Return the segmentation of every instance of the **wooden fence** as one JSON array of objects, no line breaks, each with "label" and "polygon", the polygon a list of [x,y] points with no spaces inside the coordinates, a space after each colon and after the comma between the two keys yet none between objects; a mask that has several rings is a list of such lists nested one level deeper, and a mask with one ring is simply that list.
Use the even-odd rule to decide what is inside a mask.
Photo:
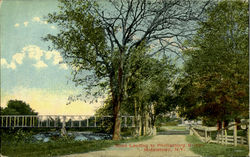
[{"label": "wooden fence", "polygon": [[[202,142],[209,143],[216,143],[226,145],[232,145],[237,146],[238,144],[245,145],[249,145],[249,127],[247,127],[247,131],[246,136],[238,136],[237,125],[245,124],[246,123],[242,123],[238,124],[235,123],[225,128],[218,130],[217,127],[213,127],[199,126],[190,126],[190,134],[193,135],[197,136]],[[231,128],[229,127],[233,127],[233,136],[228,135],[228,128]],[[248,123],[246,124],[247,126],[248,124]]]}]

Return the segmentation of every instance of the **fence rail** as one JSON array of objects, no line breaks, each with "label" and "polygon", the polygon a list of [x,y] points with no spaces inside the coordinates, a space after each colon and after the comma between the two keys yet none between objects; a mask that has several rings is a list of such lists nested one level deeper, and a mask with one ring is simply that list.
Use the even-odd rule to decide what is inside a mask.
[{"label": "fence rail", "polygon": [[247,128],[247,133],[246,137],[240,136],[237,135],[237,125],[241,125],[236,123],[233,125],[232,126],[234,127],[233,132],[233,136],[229,135],[227,135],[228,133],[227,129],[228,127],[223,129],[217,130],[217,127],[213,127],[197,126],[190,126],[190,134],[193,135],[197,136],[202,142],[209,143],[216,143],[226,145],[232,145],[237,146],[237,144],[245,145],[249,145],[249,128]]},{"label": "fence rail", "polygon": [[[0,116],[0,128],[15,128],[20,127],[18,128],[37,127],[37,128],[44,127],[64,127],[68,128],[79,127],[105,127],[109,126],[110,122],[111,120],[112,122],[112,116],[101,116],[103,117],[98,116],[78,115],[3,115],[5,116]],[[121,123],[121,127],[136,127],[135,124],[135,120],[134,116],[122,116],[120,117]]]}]

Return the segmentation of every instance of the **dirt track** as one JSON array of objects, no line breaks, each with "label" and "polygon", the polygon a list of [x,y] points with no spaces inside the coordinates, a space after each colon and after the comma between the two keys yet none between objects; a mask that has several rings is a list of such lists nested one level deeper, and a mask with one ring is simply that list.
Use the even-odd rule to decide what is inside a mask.
[{"label": "dirt track", "polygon": [[184,135],[158,135],[150,139],[145,141],[139,142],[129,143],[117,145],[106,149],[105,150],[86,153],[80,154],[75,154],[63,156],[64,157],[166,157],[178,156],[185,157],[185,156],[192,157],[196,157],[200,155],[194,154],[191,150],[190,152],[189,146],[185,139],[187,137]]}]

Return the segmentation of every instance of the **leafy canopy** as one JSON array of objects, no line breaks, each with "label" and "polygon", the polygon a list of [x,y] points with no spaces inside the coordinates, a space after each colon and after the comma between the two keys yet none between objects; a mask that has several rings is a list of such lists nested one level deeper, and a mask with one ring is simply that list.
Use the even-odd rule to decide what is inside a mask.
[{"label": "leafy canopy", "polygon": [[223,120],[228,120],[236,118],[241,118],[248,117],[248,100],[249,94],[248,79],[248,60],[249,56],[248,49],[248,3],[240,0],[234,1],[221,1],[216,6],[211,8],[207,13],[207,19],[204,21],[199,23],[200,27],[193,39],[185,43],[188,48],[183,52],[186,60],[185,63],[185,73],[181,82],[180,101],[182,114],[189,118],[194,119],[198,117],[205,117],[210,119]]}]

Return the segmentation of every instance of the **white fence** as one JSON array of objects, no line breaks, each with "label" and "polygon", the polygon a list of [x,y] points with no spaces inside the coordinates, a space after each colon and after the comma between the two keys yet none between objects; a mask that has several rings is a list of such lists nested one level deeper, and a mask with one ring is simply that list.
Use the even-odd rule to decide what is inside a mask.
[{"label": "white fence", "polygon": [[[238,135],[237,125],[240,125],[244,123],[238,124],[235,123],[235,124],[229,126],[225,128],[218,130],[217,131],[217,127],[196,126],[191,126],[190,129],[190,134],[193,135],[197,136],[202,142],[209,143],[216,143],[226,145],[232,145],[237,146],[238,144],[245,145],[249,145],[249,128],[247,127],[245,131],[246,131],[246,136],[238,136],[237,133]],[[233,126],[233,136],[228,135],[228,128]]]}]

